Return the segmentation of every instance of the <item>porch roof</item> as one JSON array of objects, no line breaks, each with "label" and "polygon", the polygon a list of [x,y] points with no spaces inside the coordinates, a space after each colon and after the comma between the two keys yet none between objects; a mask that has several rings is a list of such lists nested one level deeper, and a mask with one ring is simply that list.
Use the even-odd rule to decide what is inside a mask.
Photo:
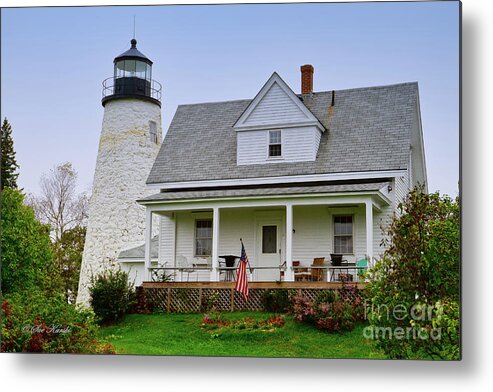
[{"label": "porch roof", "polygon": [[[121,251],[118,257],[119,261],[129,262],[133,262],[144,261],[145,251],[145,243],[136,247]],[[159,235],[157,235],[152,238],[151,243],[151,259],[153,260],[158,258]]]},{"label": "porch roof", "polygon": [[165,201],[176,201],[196,199],[206,199],[228,197],[257,196],[267,196],[290,195],[331,193],[377,191],[389,185],[389,181],[385,180],[384,181],[364,183],[357,183],[331,184],[308,186],[275,187],[239,188],[230,188],[209,190],[205,189],[174,191],[164,191],[139,200],[143,205],[148,202]]}]

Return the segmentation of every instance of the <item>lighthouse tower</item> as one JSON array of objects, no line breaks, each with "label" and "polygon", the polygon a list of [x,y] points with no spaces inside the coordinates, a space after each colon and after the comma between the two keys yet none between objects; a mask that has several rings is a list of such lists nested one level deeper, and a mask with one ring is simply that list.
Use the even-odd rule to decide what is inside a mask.
[{"label": "lighthouse tower", "polygon": [[146,189],[145,183],[158,152],[162,138],[161,117],[161,85],[152,79],[152,62],[137,49],[137,40],[131,39],[131,48],[114,59],[114,75],[103,82],[103,99],[104,114],[91,198],[89,204],[89,217],[79,283],[77,302],[86,305],[90,302],[88,289],[92,276],[113,267],[120,251],[134,247],[144,243],[145,220],[145,209],[135,201],[150,194]]}]

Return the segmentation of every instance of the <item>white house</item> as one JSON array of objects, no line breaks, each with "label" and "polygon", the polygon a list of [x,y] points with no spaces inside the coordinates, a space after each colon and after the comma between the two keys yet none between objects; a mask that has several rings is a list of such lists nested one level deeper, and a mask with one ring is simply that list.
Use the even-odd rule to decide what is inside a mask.
[{"label": "white house", "polygon": [[386,225],[409,189],[419,183],[426,187],[426,171],[420,111],[417,82],[343,90],[313,92],[313,65],[301,66],[301,94],[296,94],[275,71],[253,99],[183,105],[179,106],[161,145],[160,85],[151,79],[153,63],[136,49],[136,41],[132,40],[132,48],[114,59],[114,75],[105,82],[102,101],[105,111],[92,197],[90,203],[88,231],[81,272],[78,302],[87,302],[87,288],[91,275],[117,260],[122,268],[129,271],[136,284],[153,279],[153,272],[165,273],[174,280],[215,281],[234,279],[234,262],[240,254],[242,238],[250,264],[251,280],[261,282],[283,280],[287,282],[303,279],[332,280],[334,270],[330,270],[332,255],[342,255],[349,265],[372,262],[383,252],[381,227]]},{"label": "white house", "polygon": [[[272,75],[253,99],[179,106],[146,182],[155,193],[137,201],[146,208],[146,244],[119,254],[120,264],[138,273],[137,282],[149,279],[153,260],[176,280],[215,281],[230,278],[220,255],[240,255],[240,237],[244,242],[254,281],[294,280],[298,270],[311,266],[315,258],[325,258],[324,266],[330,264],[330,254],[341,254],[350,263],[361,259],[372,260],[383,252],[381,227],[386,224],[409,189],[417,183],[427,184],[417,82],[346,90],[313,92],[313,66],[304,64],[301,68],[302,94],[296,94],[276,72]],[[152,236],[155,215],[160,217],[159,236]]]}]

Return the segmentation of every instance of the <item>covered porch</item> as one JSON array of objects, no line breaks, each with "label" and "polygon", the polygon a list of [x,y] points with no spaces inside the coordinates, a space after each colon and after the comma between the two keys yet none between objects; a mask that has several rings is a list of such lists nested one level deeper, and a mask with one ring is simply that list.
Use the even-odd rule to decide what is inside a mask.
[{"label": "covered porch", "polygon": [[[249,282],[325,282],[358,281],[359,273],[369,265],[375,256],[374,251],[381,243],[380,222],[390,217],[391,201],[380,189],[388,185],[379,183],[378,188],[362,192],[348,192],[332,194],[277,196],[238,198],[214,198],[140,201],[146,208],[146,233],[143,282],[233,282],[241,251],[241,238],[244,244],[249,263]],[[158,235],[157,263],[152,263],[151,244],[156,241],[156,231]],[[333,254],[342,254],[343,264],[332,265]],[[160,217],[158,229],[152,226],[157,223],[156,216]]]}]

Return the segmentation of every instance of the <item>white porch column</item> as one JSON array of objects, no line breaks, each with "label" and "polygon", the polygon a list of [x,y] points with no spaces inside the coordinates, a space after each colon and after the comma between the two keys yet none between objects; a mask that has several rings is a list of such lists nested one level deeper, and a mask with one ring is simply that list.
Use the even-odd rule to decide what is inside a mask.
[{"label": "white porch column", "polygon": [[285,281],[294,281],[294,272],[292,268],[293,265],[292,260],[292,248],[293,226],[293,207],[290,203],[286,205],[286,262]]},{"label": "white porch column", "polygon": [[368,258],[368,263],[371,265],[373,258],[373,204],[371,199],[365,200],[366,210],[366,251]]},{"label": "white porch column", "polygon": [[151,281],[151,273],[150,269],[151,265],[151,250],[152,228],[152,212],[148,206],[146,209],[145,232],[145,257],[144,274],[143,281]]},{"label": "white porch column", "polygon": [[219,262],[218,258],[219,250],[219,234],[220,212],[219,207],[213,207],[213,219],[212,223],[213,227],[212,240],[212,268],[210,281],[219,281]]}]

